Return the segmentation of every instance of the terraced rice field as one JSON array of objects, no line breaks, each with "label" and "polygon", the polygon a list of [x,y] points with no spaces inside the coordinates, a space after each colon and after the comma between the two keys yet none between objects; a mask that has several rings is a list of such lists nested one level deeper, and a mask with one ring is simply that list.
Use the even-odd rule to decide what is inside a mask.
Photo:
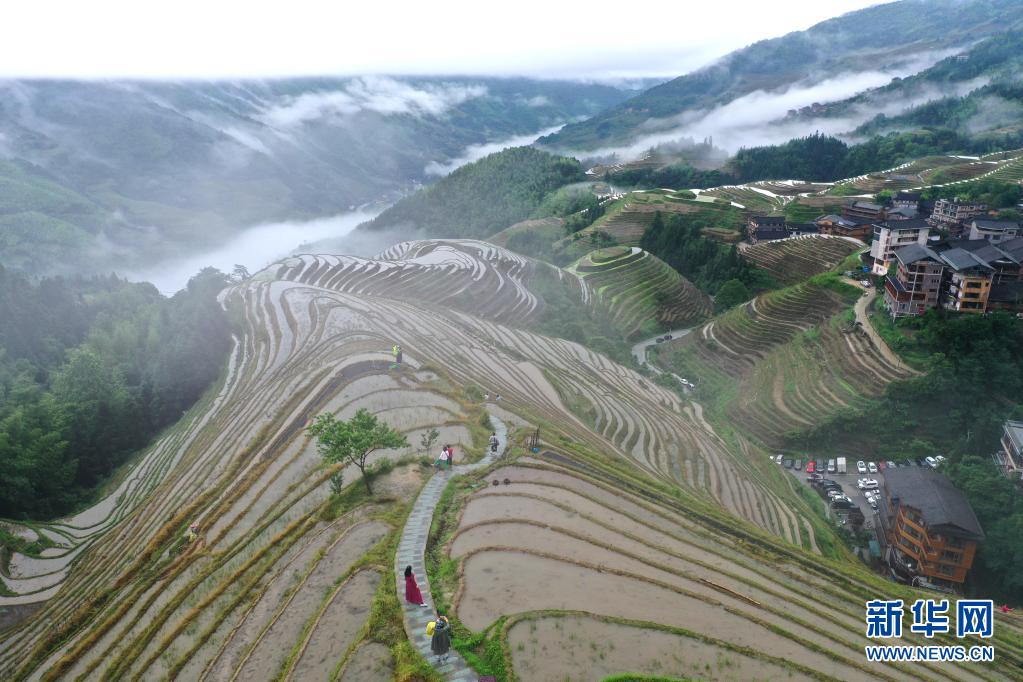
[{"label": "terraced rice field", "polygon": [[849,240],[822,236],[802,236],[783,240],[764,242],[749,246],[741,251],[742,256],[752,263],[767,270],[778,281],[788,284],[795,284],[815,275],[832,269],[849,255],[862,248]]},{"label": "terraced rice field", "polygon": [[587,298],[595,304],[605,306],[616,326],[630,339],[649,334],[650,323],[656,322],[664,329],[673,329],[689,325],[704,319],[712,310],[709,298],[667,264],[651,254],[636,247],[613,247],[613,250],[595,251],[576,262],[569,270],[579,276],[589,293]]},{"label": "terraced rice field", "polygon": [[[0,679],[34,679],[83,676],[141,680],[169,676],[215,679],[254,672],[299,677],[302,670],[340,671],[365,637],[365,612],[353,610],[377,584],[393,595],[387,546],[397,531],[394,519],[365,507],[324,525],[322,516],[329,502],[328,475],[304,429],[312,415],[328,410],[345,417],[364,406],[418,442],[419,434],[434,426],[462,454],[475,448],[470,406],[455,397],[469,383],[503,396],[502,406],[528,423],[555,424],[564,437],[738,515],[791,543],[805,543],[783,491],[759,480],[754,467],[732,454],[722,440],[675,394],[577,344],[534,334],[502,323],[526,324],[543,304],[521,283],[533,264],[494,246],[468,242],[415,242],[397,246],[376,260],[327,256],[298,256],[274,265],[222,293],[222,301],[244,324],[220,389],[142,456],[114,495],[75,517],[40,527],[67,546],[43,559],[13,556],[20,596],[3,598],[0,603],[43,602],[41,611],[1,637]],[[352,611],[340,649],[317,634],[323,623],[340,632],[338,611]],[[421,479],[403,477],[397,500],[410,500]],[[404,347],[405,365],[391,370],[389,348],[395,341]],[[181,541],[188,523],[200,525],[200,540],[189,547]],[[384,452],[372,456],[396,458],[412,451]]]},{"label": "terraced rice field", "polygon": [[762,296],[711,321],[697,332],[669,345],[670,361],[687,377],[727,391],[728,397],[722,405],[722,415],[767,448],[783,446],[791,433],[808,428],[837,411],[863,403],[864,399],[878,396],[890,382],[910,376],[910,372],[887,361],[867,336],[854,328],[850,299],[808,281]]},{"label": "terraced rice field", "polygon": [[[446,556],[458,561],[458,588],[453,598],[453,614],[472,632],[485,632],[503,649],[517,679],[590,680],[627,672],[687,679],[838,679],[842,680],[997,679],[1014,673],[965,665],[949,669],[906,664],[875,667],[864,662],[863,602],[876,593],[910,593],[850,564],[843,569],[740,526],[720,526],[722,520],[685,496],[674,500],[634,479],[622,479],[586,456],[548,452],[491,471],[486,477],[501,481],[499,486],[465,486],[447,514],[458,521],[451,533],[439,538]],[[996,629],[1007,642],[1019,632],[1000,620]],[[1011,658],[1020,656],[1018,646],[1012,645]]]}]

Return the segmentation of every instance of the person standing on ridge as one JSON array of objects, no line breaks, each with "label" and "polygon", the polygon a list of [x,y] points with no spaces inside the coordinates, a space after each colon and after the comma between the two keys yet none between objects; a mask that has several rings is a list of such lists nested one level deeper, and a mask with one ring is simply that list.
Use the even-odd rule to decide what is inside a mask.
[{"label": "person standing on ridge", "polygon": [[447,450],[447,462],[449,470],[453,466],[454,450],[453,446],[449,445],[446,446]]},{"label": "person standing on ridge", "polygon": [[396,365],[402,365],[402,356],[403,354],[401,346],[396,343],[392,348],[392,352],[394,357],[394,361]]},{"label": "person standing on ridge", "polygon": [[414,576],[411,565],[405,568],[404,574],[406,586],[406,600],[410,603],[423,607],[427,606],[424,600],[420,589]]},{"label": "person standing on ridge", "polygon": [[492,453],[496,453],[499,445],[499,442],[495,432],[492,433],[489,439],[490,448]]}]

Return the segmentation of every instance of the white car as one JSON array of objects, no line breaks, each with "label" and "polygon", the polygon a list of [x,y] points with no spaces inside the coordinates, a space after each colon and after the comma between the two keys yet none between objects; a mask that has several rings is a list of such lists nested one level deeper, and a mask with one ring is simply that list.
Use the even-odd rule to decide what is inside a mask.
[{"label": "white car", "polygon": [[864,280],[860,280],[860,284],[865,288],[871,288],[871,284],[869,280],[863,279]]},{"label": "white car", "polygon": [[866,474],[867,470],[865,462],[861,460],[856,463],[858,473],[862,474]]},{"label": "white car", "polygon": [[867,463],[868,472],[874,474],[878,473],[878,468],[876,463],[872,461]]},{"label": "white car", "polygon": [[935,455],[935,461],[936,459],[938,465],[942,464],[946,461],[946,457],[945,457],[941,455],[937,455],[936,457]]},{"label": "white car", "polygon": [[863,479],[859,479],[857,483],[857,487],[861,490],[870,490],[877,489],[879,486],[878,481],[874,479],[865,478]]},{"label": "white car", "polygon": [[925,457],[925,461],[928,466],[935,468],[938,466],[938,461],[933,457],[929,456]]}]

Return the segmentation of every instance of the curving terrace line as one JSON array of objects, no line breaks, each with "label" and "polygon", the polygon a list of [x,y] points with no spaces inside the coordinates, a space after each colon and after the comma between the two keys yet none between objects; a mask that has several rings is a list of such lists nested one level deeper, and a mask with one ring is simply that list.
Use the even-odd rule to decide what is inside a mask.
[{"label": "curving terrace line", "polygon": [[[435,510],[444,489],[453,474],[467,473],[484,468],[504,453],[507,439],[507,428],[498,418],[490,416],[500,443],[498,453],[491,453],[488,449],[484,457],[476,463],[457,466],[450,470],[437,472],[424,486],[407,520],[395,557],[395,574],[403,572],[405,566],[411,565],[429,609],[408,604],[404,598],[404,581],[397,580],[398,597],[402,604],[405,629],[409,639],[421,654],[433,664],[436,660],[430,649],[430,640],[425,634],[427,623],[435,617],[434,602],[425,568],[425,552],[430,528]],[[457,651],[452,650],[447,662],[436,669],[448,679],[457,682],[474,682],[479,676],[466,663]]]}]

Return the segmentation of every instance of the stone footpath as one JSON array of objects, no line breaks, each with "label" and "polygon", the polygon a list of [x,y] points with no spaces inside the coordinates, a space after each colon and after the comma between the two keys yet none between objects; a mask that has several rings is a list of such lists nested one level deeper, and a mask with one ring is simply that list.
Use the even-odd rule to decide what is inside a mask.
[{"label": "stone footpath", "polygon": [[[425,634],[428,623],[436,617],[433,598],[426,572],[424,556],[429,532],[435,510],[444,489],[452,475],[468,473],[485,467],[505,452],[507,431],[503,422],[491,415],[491,420],[500,443],[497,453],[491,453],[488,449],[485,457],[474,464],[456,465],[452,470],[441,470],[434,474],[423,488],[409,516],[398,547],[395,564],[398,597],[403,606],[404,625],[408,638],[419,651],[446,679],[458,682],[477,682],[479,675],[469,667],[457,651],[452,648],[446,662],[439,665],[430,648],[430,638]],[[421,607],[409,604],[405,600],[403,571],[410,564],[412,568],[428,607]]]}]

